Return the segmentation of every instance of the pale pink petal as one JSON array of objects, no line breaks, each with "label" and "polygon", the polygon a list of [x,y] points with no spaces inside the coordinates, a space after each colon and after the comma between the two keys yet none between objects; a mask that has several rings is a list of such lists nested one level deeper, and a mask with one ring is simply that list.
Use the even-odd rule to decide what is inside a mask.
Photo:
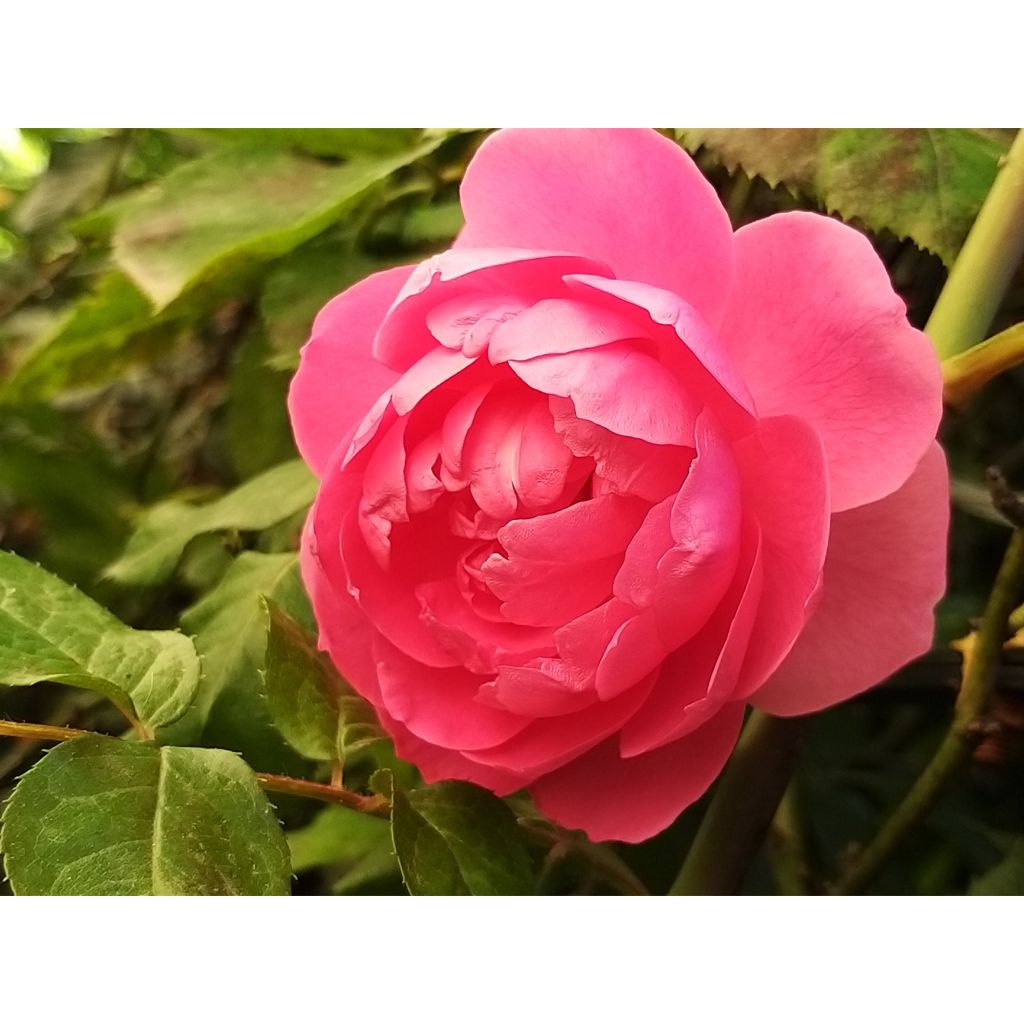
[{"label": "pale pink petal", "polygon": [[593,458],[595,463],[595,493],[601,488],[606,492],[638,496],[654,503],[678,491],[694,454],[693,448],[670,445],[654,445],[640,439],[623,437],[578,417],[571,400],[553,396],[548,400],[554,417],[554,428],[571,452],[581,458]]},{"label": "pale pink petal", "polygon": [[736,743],[743,717],[743,704],[728,704],[699,729],[670,744],[635,757],[621,758],[615,736],[554,772],[542,776],[528,787],[540,811],[564,826],[583,830],[594,841],[641,842],[666,828],[686,808],[704,793],[724,766]]},{"label": "pale pink petal", "polygon": [[543,299],[497,326],[490,340],[487,356],[492,363],[529,359],[542,355],[566,353],[600,346],[619,341],[643,338],[645,334],[642,319],[622,311],[604,308],[592,302],[564,299]]},{"label": "pale pink petal", "polygon": [[467,292],[501,295],[506,303],[526,306],[539,299],[569,294],[563,279],[565,275],[577,273],[601,275],[609,272],[604,264],[581,255],[504,247],[450,250],[432,257],[414,268],[382,321],[373,343],[373,355],[382,363],[399,370],[406,369],[439,344],[427,325],[431,312],[446,303],[464,298]]},{"label": "pale pink petal", "polygon": [[510,362],[509,366],[528,385],[541,393],[571,399],[578,416],[620,435],[641,439],[655,444],[692,445],[693,424],[701,407],[673,374],[635,343],[619,342],[598,348],[565,354],[557,354]]},{"label": "pale pink petal", "polygon": [[732,399],[721,406],[715,401],[716,411],[723,421],[729,422],[734,418],[743,423],[754,408],[749,388],[739,368],[714,331],[693,305],[677,294],[643,281],[609,279],[601,276],[573,275],[565,280],[575,295],[606,307],[610,312],[641,317],[646,326],[642,336],[662,339],[659,356],[692,389],[713,402],[719,392]]},{"label": "pale pink petal", "polygon": [[397,373],[372,358],[373,339],[393,301],[411,272],[411,267],[399,267],[371,275],[331,300],[321,311],[314,322],[311,338],[302,349],[300,366],[290,385],[288,405],[292,426],[300,453],[313,471],[321,475],[331,455],[342,439],[396,380]]},{"label": "pale pink petal", "polygon": [[468,167],[460,192],[467,225],[456,244],[462,246],[509,245],[578,253],[606,262],[619,277],[648,282],[678,292],[715,324],[724,308],[731,276],[731,230],[729,220],[714,190],[679,146],[649,129],[580,129],[576,130],[510,129],[487,138]]},{"label": "pale pink petal", "polygon": [[948,477],[942,449],[934,442],[904,487],[878,502],[834,515],[820,603],[792,651],[771,678],[750,698],[754,704],[774,714],[791,715],[816,711],[866,690],[930,648],[934,627],[933,607],[945,589],[945,562],[948,521]]},{"label": "pale pink petal", "polygon": [[736,235],[737,266],[732,299],[721,329],[722,344],[740,367],[762,416],[789,414],[805,418],[820,433],[828,459],[833,511],[839,511],[879,499],[899,487],[915,467],[935,435],[941,414],[941,376],[935,353],[927,338],[907,323],[904,303],[894,292],[885,269],[866,237],[835,220],[811,213],[797,212],[775,215],[743,227]]}]

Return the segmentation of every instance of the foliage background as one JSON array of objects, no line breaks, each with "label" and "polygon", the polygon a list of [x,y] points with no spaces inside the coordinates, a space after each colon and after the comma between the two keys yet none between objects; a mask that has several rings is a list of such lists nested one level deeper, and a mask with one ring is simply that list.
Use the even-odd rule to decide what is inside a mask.
[{"label": "foliage background", "polygon": [[[285,410],[286,388],[314,315],[327,299],[375,269],[418,260],[447,246],[461,226],[457,184],[484,131],[397,129],[5,129],[0,137],[0,547],[38,562],[138,629],[180,629],[192,636],[203,663],[201,744],[241,752],[255,769],[320,779],[326,754],[289,728],[289,710],[275,701],[274,622],[313,628],[295,572],[293,551],[313,483],[296,459]],[[746,883],[748,892],[820,890],[908,788],[948,724],[960,658],[948,645],[980,613],[1006,538],[981,485],[985,466],[997,462],[1017,485],[1024,483],[1024,376],[1019,370],[998,377],[967,408],[946,415],[943,437],[955,481],[949,581],[933,652],[866,696],[817,717],[781,814]],[[851,130],[668,129],[698,160],[738,225],[786,208],[825,209],[869,232],[917,326],[923,325],[1013,133],[1006,130]],[[915,893],[1024,892],[1024,655],[1009,649],[1001,669],[995,714],[1003,725],[876,884],[877,891]],[[288,835],[295,893],[404,892],[386,821],[289,797],[274,798]],[[664,834],[640,846],[601,850],[549,834],[519,807],[532,878],[541,892],[611,892],[638,882],[654,893],[667,890],[701,811],[698,805]],[[96,693],[47,683],[29,688],[0,687],[0,717],[75,726],[118,736],[127,724],[115,707]],[[382,765],[415,793],[415,774],[377,742],[361,744],[352,732],[352,779],[359,788]],[[0,800],[41,752],[34,741],[0,740]],[[1018,277],[992,331],[1024,319],[1024,282]],[[432,820],[429,798],[419,798],[415,820]]]}]

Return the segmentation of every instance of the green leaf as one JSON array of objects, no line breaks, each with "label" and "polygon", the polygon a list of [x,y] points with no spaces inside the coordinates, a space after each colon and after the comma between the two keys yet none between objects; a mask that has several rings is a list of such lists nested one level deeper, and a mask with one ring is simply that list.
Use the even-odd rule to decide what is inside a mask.
[{"label": "green leaf", "polygon": [[238,756],[222,750],[154,746],[89,735],[66,742],[51,750],[18,784],[5,809],[0,840],[12,889],[17,895],[288,895],[290,891],[288,849],[275,815],[252,772]]},{"label": "green leaf", "polygon": [[194,715],[202,725],[203,743],[240,751],[256,769],[268,771],[299,771],[303,763],[290,749],[274,725],[259,673],[264,666],[267,642],[267,620],[262,598],[270,598],[298,622],[312,626],[312,619],[298,573],[297,558],[293,553],[273,554],[246,552],[238,557],[215,588],[181,616],[181,627],[192,635],[202,661],[202,675]]},{"label": "green leaf", "polygon": [[154,729],[174,723],[184,715],[196,692],[199,666],[191,641],[179,632],[132,630],[78,590],[16,555],[0,551],[0,682],[9,685],[27,685],[49,680],[99,692],[132,711],[139,720]]},{"label": "green leaf", "polygon": [[238,477],[248,478],[296,456],[286,401],[291,372],[267,365],[272,353],[265,331],[257,327],[249,333],[237,350],[231,371],[225,417],[225,428],[228,454]]},{"label": "green leaf", "polygon": [[465,782],[451,781],[405,793],[396,788],[393,794],[392,832],[394,845],[406,886],[412,895],[531,895],[535,887],[532,863],[513,813],[505,803],[485,790]]},{"label": "green leaf", "polygon": [[267,643],[263,679],[273,722],[290,745],[302,755],[313,760],[332,761],[336,758],[335,746],[338,718],[336,702],[345,684],[327,657],[317,650],[315,640],[275,604],[263,598],[262,605],[268,622]]},{"label": "green leaf", "polygon": [[67,389],[99,385],[114,378],[134,361],[163,351],[168,343],[170,326],[152,315],[152,306],[128,278],[118,272],[111,272],[100,278],[94,290],[76,302],[54,327],[33,343],[3,386],[0,395],[5,402],[46,399]]},{"label": "green leaf", "polygon": [[120,557],[107,568],[107,576],[123,584],[150,585],[162,582],[171,577],[185,547],[194,537],[219,530],[264,530],[301,511],[310,504],[316,492],[317,481],[300,460],[293,460],[266,471],[215,501],[202,505],[192,505],[175,498],[154,506],[148,511]]},{"label": "green leaf", "polygon": [[358,860],[382,846],[392,858],[388,820],[333,804],[320,811],[310,824],[300,829],[289,832],[286,836],[291,852],[292,869],[297,873],[336,864]]},{"label": "green leaf", "polygon": [[43,532],[32,552],[61,576],[81,584],[94,584],[101,569],[122,548],[128,529],[127,512],[132,503],[125,472],[110,457],[94,435],[78,421],[55,410],[41,406],[24,407],[0,407],[0,500],[26,505],[41,521]]},{"label": "green leaf", "polygon": [[84,143],[53,142],[48,168],[14,209],[11,220],[16,230],[26,233],[53,226],[66,217],[85,210],[101,201],[110,184],[124,151],[124,143],[120,138],[107,137]]},{"label": "green leaf", "polygon": [[219,150],[178,168],[134,200],[119,207],[113,237],[114,258],[160,309],[183,293],[239,264],[264,262],[288,252],[324,230],[392,173],[437,148],[441,140],[430,140],[393,156],[359,156],[341,165],[325,163],[284,150],[247,147]]},{"label": "green leaf", "polygon": [[182,128],[173,131],[207,141],[228,144],[244,143],[249,146],[270,149],[291,148],[317,156],[332,157],[346,157],[398,153],[415,143],[420,130],[413,128]]},{"label": "green leaf", "polygon": [[387,740],[387,736],[380,727],[376,714],[371,705],[358,696],[349,694],[338,699],[338,710],[336,746],[336,756],[343,768],[347,765],[359,754]]},{"label": "green leaf", "polygon": [[349,242],[332,241],[304,247],[277,262],[267,276],[260,300],[260,313],[266,328],[270,348],[277,356],[276,365],[298,366],[298,350],[308,340],[314,319],[323,306],[332,298],[366,276],[385,268],[386,264],[353,251]]},{"label": "green leaf", "polygon": [[938,255],[948,266],[953,261],[995,177],[999,161],[1012,139],[1013,130],[952,128],[946,129],[689,129],[679,129],[685,145],[693,151],[703,146],[728,168],[742,167],[748,174],[761,176],[773,187],[780,183],[806,194],[845,219],[859,221],[873,231],[888,230]]},{"label": "green leaf", "polygon": [[1024,839],[1015,839],[1004,859],[985,874],[975,879],[969,887],[968,895],[977,896],[1024,895]]}]

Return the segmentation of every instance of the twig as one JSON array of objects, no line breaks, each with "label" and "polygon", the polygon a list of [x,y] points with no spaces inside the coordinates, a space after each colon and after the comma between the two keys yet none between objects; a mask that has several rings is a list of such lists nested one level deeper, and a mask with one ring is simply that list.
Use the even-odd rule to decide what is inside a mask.
[{"label": "twig", "polygon": [[1008,620],[1014,608],[1024,575],[1024,532],[1018,529],[1013,533],[991,592],[970,654],[964,659],[962,684],[949,730],[929,763],[875,837],[852,862],[833,889],[836,894],[847,895],[862,891],[876,876],[890,856],[927,814],[942,791],[985,733],[984,717],[991,694],[1001,651],[1006,637]]},{"label": "twig", "polygon": [[[390,805],[386,797],[376,795],[366,796],[338,787],[287,776],[263,773],[254,773],[260,784],[267,791],[305,797],[323,802],[342,805],[364,813],[381,816],[389,813]],[[43,742],[61,742],[83,736],[97,736],[102,734],[91,731],[66,727],[0,720],[0,735],[22,739],[26,738]]]}]

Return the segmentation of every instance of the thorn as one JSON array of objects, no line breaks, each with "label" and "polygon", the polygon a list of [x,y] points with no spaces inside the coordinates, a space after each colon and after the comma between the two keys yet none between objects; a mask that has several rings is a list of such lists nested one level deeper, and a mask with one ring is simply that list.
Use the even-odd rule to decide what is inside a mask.
[{"label": "thorn", "polygon": [[990,466],[986,472],[986,477],[993,506],[1012,526],[1019,529],[1024,528],[1024,502],[1009,485],[1000,468],[996,466]]}]

